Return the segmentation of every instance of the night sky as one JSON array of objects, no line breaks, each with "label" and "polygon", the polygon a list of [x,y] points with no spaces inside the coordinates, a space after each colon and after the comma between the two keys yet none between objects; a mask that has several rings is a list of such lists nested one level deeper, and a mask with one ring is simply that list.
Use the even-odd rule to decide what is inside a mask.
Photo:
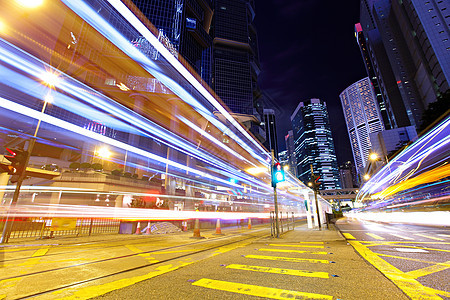
[{"label": "night sky", "polygon": [[285,149],[284,137],[291,128],[290,117],[299,102],[312,98],[317,98],[326,101],[337,155],[338,164],[348,160],[353,161],[347,130],[339,97],[340,93],[351,84],[367,76],[354,34],[354,24],[359,22],[359,0],[321,0],[258,0],[256,4],[256,13],[255,22],[258,34],[261,68],[259,79],[261,89],[271,96],[282,113],[276,116],[278,141],[280,151]]}]

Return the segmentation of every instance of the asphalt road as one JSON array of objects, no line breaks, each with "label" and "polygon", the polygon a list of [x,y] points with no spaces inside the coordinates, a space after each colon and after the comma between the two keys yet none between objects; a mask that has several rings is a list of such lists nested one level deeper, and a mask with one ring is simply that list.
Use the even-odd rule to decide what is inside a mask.
[{"label": "asphalt road", "polygon": [[338,220],[337,225],[343,234],[361,255],[383,273],[405,292],[411,299],[450,299],[450,228],[444,228],[399,224],[386,224],[350,219]]}]

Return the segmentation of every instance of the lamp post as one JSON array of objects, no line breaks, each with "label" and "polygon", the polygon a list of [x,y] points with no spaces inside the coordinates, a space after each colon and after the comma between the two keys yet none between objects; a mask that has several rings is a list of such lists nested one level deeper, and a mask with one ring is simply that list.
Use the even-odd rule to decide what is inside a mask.
[{"label": "lamp post", "polygon": [[[9,220],[9,211],[16,206],[19,197],[21,186],[26,176],[26,169],[29,163],[29,160],[32,153],[40,126],[42,117],[44,113],[47,106],[47,103],[52,102],[53,98],[49,92],[44,98],[44,102],[41,111],[41,115],[39,116],[35,131],[33,137],[29,142],[27,150],[25,152],[26,157],[24,163],[23,171],[20,173],[16,183],[14,194],[9,206],[5,224],[3,228],[2,235],[0,239],[0,243],[7,243],[11,234],[13,223],[14,222]],[[56,83],[57,77],[54,73],[46,72],[43,76],[43,83],[47,85],[51,89]]]}]

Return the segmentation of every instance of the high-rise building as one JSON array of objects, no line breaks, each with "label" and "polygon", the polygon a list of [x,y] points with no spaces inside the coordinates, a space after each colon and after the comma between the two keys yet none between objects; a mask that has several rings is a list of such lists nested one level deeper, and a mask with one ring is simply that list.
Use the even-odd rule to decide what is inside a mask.
[{"label": "high-rise building", "polygon": [[255,115],[261,120],[262,114],[262,106],[258,104],[258,100],[261,94],[257,84],[257,78],[260,72],[259,55],[257,33],[253,21],[255,16],[253,0],[213,0],[214,13],[210,35],[213,37],[213,63],[214,81],[212,87],[217,94],[231,110],[234,114]]},{"label": "high-rise building", "polygon": [[385,129],[389,129],[392,128],[392,122],[390,117],[386,108],[386,102],[381,91],[377,76],[373,65],[371,60],[369,51],[368,46],[363,34],[361,24],[355,24],[355,36],[361,52],[362,57],[364,61],[365,68],[371,82],[377,101],[383,121]]},{"label": "high-rise building", "polygon": [[275,111],[272,109],[264,109],[263,112],[263,117],[264,121],[263,123],[263,127],[266,133],[266,142],[265,140],[264,145],[269,151],[273,149],[275,157],[278,158],[278,150],[277,135],[276,128]]},{"label": "high-rise building", "polygon": [[370,139],[372,146],[372,151],[376,153],[382,161],[387,161],[389,156],[397,151],[408,143],[417,139],[417,132],[413,126],[408,126],[410,127],[405,127],[388,130],[383,131],[370,134]]},{"label": "high-rise building", "polygon": [[377,105],[377,101],[369,77],[362,79],[351,85],[340,94],[341,102],[343,109],[356,168],[358,173],[366,166],[371,148],[370,138],[370,134],[384,130],[382,119]]},{"label": "high-rise building", "polygon": [[[428,104],[435,101],[441,95],[449,90],[450,70],[450,46],[449,15],[450,5],[449,1],[433,0],[428,1],[416,0],[397,1],[381,0],[361,0],[360,11],[361,34],[357,41],[365,41],[359,47],[365,47],[377,81],[393,129],[412,125],[419,128],[423,111],[427,108]],[[374,77],[368,70],[369,78]],[[366,62],[366,57],[362,55]]]},{"label": "high-rise building", "polygon": [[201,77],[206,84],[212,85],[212,40],[209,34],[213,12],[208,0],[131,0],[144,15],[159,31],[159,38],[167,47],[167,39],[170,43],[170,46],[180,53],[181,55]]},{"label": "high-rise building", "polygon": [[343,164],[339,166],[339,170],[341,183],[341,188],[346,189],[353,188],[359,186],[357,178],[358,179],[354,165],[351,161],[348,161]]},{"label": "high-rise building", "polygon": [[278,153],[278,159],[280,164],[284,167],[284,166],[288,166],[289,168],[289,159],[288,155],[287,150],[285,150]]},{"label": "high-rise building", "polygon": [[320,185],[321,189],[335,189],[340,187],[338,169],[333,140],[330,128],[326,102],[316,99],[311,99],[307,101],[300,102],[291,117],[293,129],[297,172],[297,176],[301,181],[305,183],[309,181],[311,176],[311,164],[313,167],[314,173],[320,176]]},{"label": "high-rise building", "polygon": [[289,130],[287,135],[285,137],[286,148],[289,164],[289,168],[291,173],[296,177],[297,177],[297,165],[296,161],[295,152],[294,135],[293,130]]}]

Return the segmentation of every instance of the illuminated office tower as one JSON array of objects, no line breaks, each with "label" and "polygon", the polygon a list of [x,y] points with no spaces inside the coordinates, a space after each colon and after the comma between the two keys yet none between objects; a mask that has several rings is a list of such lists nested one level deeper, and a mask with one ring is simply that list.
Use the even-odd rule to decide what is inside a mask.
[{"label": "illuminated office tower", "polygon": [[131,0],[145,16],[159,31],[159,38],[169,49],[173,46],[181,55],[201,77],[208,85],[212,85],[212,40],[209,34],[213,12],[208,1],[202,0]]},{"label": "illuminated office tower", "polygon": [[330,128],[326,103],[318,99],[311,99],[307,101],[300,102],[291,117],[294,137],[295,154],[297,171],[297,176],[302,182],[306,183],[310,180],[311,174],[311,170],[310,165],[313,164],[314,173],[320,176],[320,189],[333,189],[340,188],[339,179],[339,174],[335,152],[334,144]]},{"label": "illuminated office tower", "polygon": [[287,135],[285,137],[286,148],[289,164],[289,168],[291,173],[296,177],[297,177],[297,169],[296,165],[297,165],[295,156],[295,152],[294,135],[293,130],[289,130]]},{"label": "illuminated office tower", "polygon": [[371,149],[370,134],[384,130],[382,119],[377,105],[377,101],[369,77],[362,79],[351,85],[340,94],[340,98],[344,113],[356,168],[358,173],[366,166],[369,153]]}]

